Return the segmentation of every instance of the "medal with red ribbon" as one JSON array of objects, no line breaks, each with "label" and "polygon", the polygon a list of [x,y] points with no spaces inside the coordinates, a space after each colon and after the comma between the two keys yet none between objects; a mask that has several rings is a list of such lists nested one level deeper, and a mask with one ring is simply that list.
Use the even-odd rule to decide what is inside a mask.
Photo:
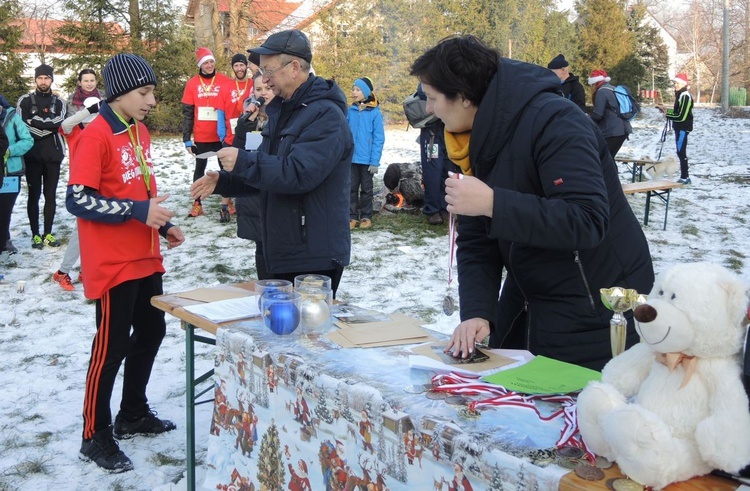
[{"label": "medal with red ribbon", "polygon": [[[582,449],[585,459],[593,465],[595,461],[595,456],[586,446],[580,434],[577,421],[576,398],[569,394],[555,395],[530,395],[508,390],[501,386],[481,381],[479,376],[464,375],[452,372],[448,374],[438,374],[432,377],[433,388],[431,390],[435,392],[445,392],[456,395],[484,397],[471,402],[467,405],[466,412],[479,415],[481,409],[493,407],[515,407],[533,411],[540,420],[547,422],[563,419],[563,426],[556,444],[556,448],[573,447]],[[559,408],[549,414],[542,413],[535,402],[559,404]]]}]

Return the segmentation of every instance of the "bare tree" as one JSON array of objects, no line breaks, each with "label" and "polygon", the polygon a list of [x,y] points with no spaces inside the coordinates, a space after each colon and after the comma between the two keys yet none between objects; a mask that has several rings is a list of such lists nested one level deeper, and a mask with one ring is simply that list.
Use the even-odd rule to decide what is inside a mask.
[{"label": "bare tree", "polygon": [[[38,55],[41,63],[47,64],[47,48],[52,38],[53,34],[50,20],[54,19],[54,13],[60,11],[62,2],[58,1],[50,3],[33,1],[23,4],[23,12],[26,17],[30,19],[34,19],[39,31],[32,32],[30,37],[34,50]],[[26,27],[27,31],[29,27],[27,23]]]}]

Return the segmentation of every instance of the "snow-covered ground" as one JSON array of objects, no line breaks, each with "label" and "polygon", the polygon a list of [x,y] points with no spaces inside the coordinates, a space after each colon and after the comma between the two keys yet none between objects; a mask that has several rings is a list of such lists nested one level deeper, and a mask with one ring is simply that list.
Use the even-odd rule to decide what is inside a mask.
[{"label": "snow-covered ground", "polygon": [[[154,439],[140,437],[123,442],[121,447],[134,460],[135,471],[113,476],[78,460],[84,381],[94,329],[94,304],[84,298],[80,284],[75,292],[65,292],[50,278],[62,260],[64,248],[31,250],[24,189],[14,209],[11,234],[20,253],[0,256],[0,272],[6,276],[0,288],[4,306],[0,313],[0,490],[33,489],[77,490],[84,489],[184,489],[184,480],[176,486],[184,471],[185,447],[185,339],[177,321],[168,317],[168,329],[149,388],[150,402],[161,416],[177,422],[178,430]],[[646,231],[657,273],[675,262],[706,260],[726,265],[746,277],[750,271],[747,258],[750,235],[750,196],[747,185],[750,180],[750,119],[725,118],[715,109],[697,108],[688,149],[693,185],[673,192],[667,230],[662,230],[663,205],[654,203]],[[342,278],[338,296],[354,304],[387,312],[399,312],[420,317],[433,329],[449,333],[458,322],[458,314],[444,316],[441,307],[447,286],[449,250],[446,226],[442,235],[410,243],[408,237],[379,230],[376,216],[372,230],[355,230],[352,236],[352,263]],[[218,199],[207,199],[208,216],[185,220],[191,202],[188,191],[192,174],[192,159],[185,154],[180,138],[156,138],[153,147],[161,192],[172,195],[165,204],[175,210],[187,239],[182,247],[164,252],[167,271],[163,284],[167,293],[247,280],[253,277],[253,243],[237,238],[235,226],[218,224]],[[655,157],[664,120],[656,109],[645,108],[620,154],[636,157]],[[383,163],[418,161],[417,130],[388,129]],[[63,185],[59,190],[55,232],[66,244],[75,220],[64,210]],[[211,409],[208,404],[197,407],[199,459],[204,459]],[[210,347],[200,346],[196,371],[213,365]],[[646,195],[640,194],[628,197],[637,217],[642,221]],[[417,282],[402,273],[406,261],[421,273]],[[664,148],[665,156],[673,153],[673,135],[669,135]],[[26,292],[16,292],[16,281],[26,280]],[[628,180],[629,173],[621,163],[622,181]],[[116,387],[113,411],[120,396]],[[200,483],[205,469],[196,470]]]}]

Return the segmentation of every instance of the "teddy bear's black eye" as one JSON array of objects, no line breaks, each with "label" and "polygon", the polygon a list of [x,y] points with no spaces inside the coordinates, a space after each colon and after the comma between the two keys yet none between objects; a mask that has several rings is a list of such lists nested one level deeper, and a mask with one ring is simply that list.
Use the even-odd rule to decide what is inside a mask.
[{"label": "teddy bear's black eye", "polygon": [[663,290],[659,290],[659,296],[663,296],[664,295],[664,291]]},{"label": "teddy bear's black eye", "polygon": [[671,300],[674,300],[676,297],[677,296],[673,293],[671,296]]}]

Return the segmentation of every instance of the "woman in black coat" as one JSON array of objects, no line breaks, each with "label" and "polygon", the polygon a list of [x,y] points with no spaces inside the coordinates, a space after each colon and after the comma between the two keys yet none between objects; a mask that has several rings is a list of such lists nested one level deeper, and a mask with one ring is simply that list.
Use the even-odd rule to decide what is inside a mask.
[{"label": "woman in black coat", "polygon": [[[465,356],[488,335],[490,347],[526,349],[536,354],[599,369],[611,358],[609,323],[612,313],[601,304],[599,288],[619,286],[648,293],[655,278],[647,241],[623,193],[615,164],[604,140],[594,123],[570,101],[558,96],[559,80],[552,72],[541,67],[503,58],[472,36],[450,37],[417,58],[410,72],[419,78],[428,97],[428,109],[444,122],[448,155],[464,172],[459,177],[446,179],[448,211],[458,215],[457,255],[461,319],[447,347],[456,355]],[[629,318],[627,346],[638,340]]]},{"label": "woman in black coat", "polygon": [[[245,150],[256,150],[260,143],[260,133],[268,122],[266,107],[275,96],[266,83],[264,83],[262,73],[258,72],[253,78],[254,90],[254,96],[244,101],[244,112],[239,119],[235,131],[233,146]],[[261,237],[261,213],[260,192],[255,189],[249,189],[245,195],[236,198],[237,219],[237,237],[254,241],[256,246],[255,259],[257,278],[261,280],[274,278],[267,272],[265,262]],[[254,132],[257,140],[248,141]]]}]

